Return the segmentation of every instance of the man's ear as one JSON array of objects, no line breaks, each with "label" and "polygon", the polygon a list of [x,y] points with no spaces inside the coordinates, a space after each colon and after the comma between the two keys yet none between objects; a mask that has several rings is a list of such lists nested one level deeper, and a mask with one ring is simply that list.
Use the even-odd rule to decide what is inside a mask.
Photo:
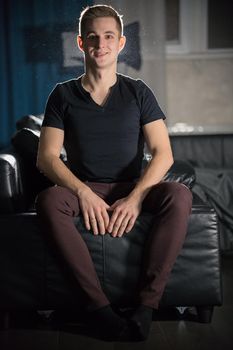
[{"label": "man's ear", "polygon": [[126,42],[126,37],[125,36],[121,36],[119,42],[119,52],[122,51],[125,46]]},{"label": "man's ear", "polygon": [[84,51],[83,46],[83,41],[80,35],[78,35],[77,38],[77,44],[79,48],[82,52]]}]

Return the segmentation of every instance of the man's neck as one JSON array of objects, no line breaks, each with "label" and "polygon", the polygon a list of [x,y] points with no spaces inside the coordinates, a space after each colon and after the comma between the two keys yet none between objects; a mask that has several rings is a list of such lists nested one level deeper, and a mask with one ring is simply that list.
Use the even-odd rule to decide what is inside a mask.
[{"label": "man's neck", "polygon": [[116,71],[114,70],[102,70],[104,69],[99,70],[95,70],[87,69],[84,75],[83,74],[82,83],[83,87],[90,92],[93,92],[104,89],[107,92],[110,88],[112,86],[116,83],[117,79]]}]

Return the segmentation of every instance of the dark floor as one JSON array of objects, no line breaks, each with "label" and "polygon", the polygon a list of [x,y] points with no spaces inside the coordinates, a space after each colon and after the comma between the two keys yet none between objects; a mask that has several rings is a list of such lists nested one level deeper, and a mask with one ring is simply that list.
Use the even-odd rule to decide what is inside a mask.
[{"label": "dark floor", "polygon": [[74,325],[68,325],[61,330],[51,320],[41,319],[34,319],[20,315],[11,319],[10,328],[6,331],[1,326],[0,335],[0,350],[83,350],[81,349],[90,350],[94,349],[109,350],[117,349],[126,350],[133,349],[150,350],[154,349],[159,350],[225,350],[233,350],[233,253],[222,256],[223,282],[224,302],[222,307],[215,307],[211,324],[204,324],[198,323],[195,319],[195,311],[192,309],[186,310],[185,314],[181,317],[173,310],[169,310],[161,315],[158,315],[157,320],[153,322],[149,338],[147,341],[138,343],[134,342],[128,343],[118,342],[106,342],[85,334],[85,328]]}]

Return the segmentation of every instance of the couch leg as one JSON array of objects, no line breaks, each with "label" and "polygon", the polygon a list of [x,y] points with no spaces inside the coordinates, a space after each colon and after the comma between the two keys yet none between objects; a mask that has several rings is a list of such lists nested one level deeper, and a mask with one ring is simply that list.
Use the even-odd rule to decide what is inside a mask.
[{"label": "couch leg", "polygon": [[213,313],[214,309],[214,306],[197,306],[196,309],[197,311],[198,321],[202,323],[211,323]]}]

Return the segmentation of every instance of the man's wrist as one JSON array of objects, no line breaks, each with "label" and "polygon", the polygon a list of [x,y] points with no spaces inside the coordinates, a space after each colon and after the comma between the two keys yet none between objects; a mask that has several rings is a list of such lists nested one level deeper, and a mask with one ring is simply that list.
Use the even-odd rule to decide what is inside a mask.
[{"label": "man's wrist", "polygon": [[78,186],[77,187],[75,190],[76,195],[79,197],[81,197],[83,193],[87,191],[91,191],[90,187],[89,187],[83,183]]},{"label": "man's wrist", "polygon": [[135,187],[132,191],[129,196],[133,199],[140,203],[141,202],[143,201],[149,191],[149,189],[144,189],[137,187]]}]

